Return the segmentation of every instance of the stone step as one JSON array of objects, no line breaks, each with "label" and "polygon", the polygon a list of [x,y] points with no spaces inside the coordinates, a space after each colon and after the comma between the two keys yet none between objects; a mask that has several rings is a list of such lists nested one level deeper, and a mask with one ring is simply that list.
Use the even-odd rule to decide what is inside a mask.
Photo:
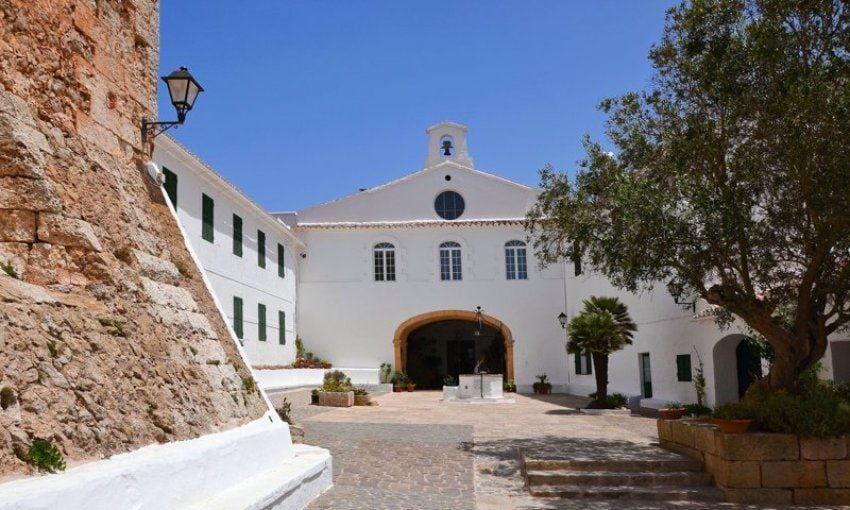
[{"label": "stone step", "polygon": [[706,472],[696,471],[662,472],[621,472],[599,471],[549,470],[535,471],[526,472],[526,479],[529,486],[539,486],[550,485],[595,487],[614,486],[656,486],[665,487],[676,486],[683,487],[710,486],[713,482],[712,476]]},{"label": "stone step", "polygon": [[608,487],[586,487],[566,486],[538,486],[530,488],[531,495],[539,497],[553,497],[583,500],[630,500],[653,501],[674,501],[715,502],[723,501],[724,496],[722,491],[714,487],[640,487],[630,486]]},{"label": "stone step", "polygon": [[628,460],[602,459],[590,460],[546,459],[524,458],[525,468],[528,471],[565,471],[600,472],[598,471],[625,473],[670,472],[693,471],[693,472],[704,471],[703,462],[684,458],[678,459],[650,460]]}]

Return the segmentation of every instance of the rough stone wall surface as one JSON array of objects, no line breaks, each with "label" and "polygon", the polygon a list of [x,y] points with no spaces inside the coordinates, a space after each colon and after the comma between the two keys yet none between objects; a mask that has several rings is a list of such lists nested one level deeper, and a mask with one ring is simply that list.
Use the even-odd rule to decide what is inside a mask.
[{"label": "rough stone wall surface", "polygon": [[62,450],[71,465],[128,451],[150,443],[188,439],[240,425],[261,416],[267,409],[190,257],[159,189],[142,169],[149,151],[142,148],[139,127],[142,117],[154,118],[158,55],[158,2],[154,0],[0,0],[0,397],[0,478],[34,472],[23,459],[34,437],[51,440]]}]

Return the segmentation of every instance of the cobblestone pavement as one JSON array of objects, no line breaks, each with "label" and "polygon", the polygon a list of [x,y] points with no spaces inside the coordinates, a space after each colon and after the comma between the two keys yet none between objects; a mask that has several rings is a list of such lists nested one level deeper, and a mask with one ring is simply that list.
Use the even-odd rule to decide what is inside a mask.
[{"label": "cobblestone pavement", "polygon": [[[643,451],[657,441],[655,420],[636,416],[588,416],[576,412],[574,408],[587,402],[586,398],[563,395],[535,396],[516,395],[514,403],[492,404],[444,403],[439,392],[391,393],[373,397],[378,405],[369,407],[325,408],[309,405],[309,391],[272,395],[274,405],[279,405],[284,396],[293,403],[292,417],[305,429],[307,443],[328,448],[333,455],[334,486],[309,506],[309,510],[449,510],[544,510],[613,509],[650,510],[765,509],[770,507],[718,504],[633,502],[623,501],[576,501],[531,497],[524,487],[520,470],[519,451],[523,449],[539,452],[556,452],[559,457],[583,458],[600,456],[613,457],[627,455],[630,450]],[[669,455],[666,451],[658,449],[658,455]]]}]

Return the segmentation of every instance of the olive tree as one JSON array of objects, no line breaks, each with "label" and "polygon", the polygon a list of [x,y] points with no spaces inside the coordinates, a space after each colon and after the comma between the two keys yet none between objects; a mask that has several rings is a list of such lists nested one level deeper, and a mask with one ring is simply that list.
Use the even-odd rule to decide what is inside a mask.
[{"label": "olive tree", "polygon": [[740,319],[772,345],[775,357],[769,374],[760,383],[771,389],[792,389],[799,374],[825,355],[829,335],[849,327],[850,309],[850,4],[842,0],[692,0],[668,10],[664,34],[649,54],[655,73],[649,88],[601,102],[600,109],[607,114],[606,133],[612,147],[586,137],[586,156],[573,180],[549,166],[541,170],[541,194],[526,223],[540,261],[544,264],[578,256],[620,288],[635,291],[663,283],[674,296],[696,295],[721,309],[724,320]]}]

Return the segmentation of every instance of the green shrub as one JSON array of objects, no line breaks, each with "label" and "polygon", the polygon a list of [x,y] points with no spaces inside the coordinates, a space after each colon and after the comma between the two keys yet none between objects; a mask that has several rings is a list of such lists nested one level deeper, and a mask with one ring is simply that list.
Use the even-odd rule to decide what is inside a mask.
[{"label": "green shrub", "polygon": [[447,374],[443,379],[443,385],[446,386],[457,386],[457,381],[453,375]]},{"label": "green shrub", "polygon": [[296,359],[304,359],[305,355],[305,349],[303,343],[303,341],[300,336],[296,336],[295,342],[296,352]]},{"label": "green shrub", "polygon": [[718,419],[733,420],[755,419],[756,414],[753,408],[745,402],[736,402],[734,403],[729,403],[719,406],[714,410],[713,417]]},{"label": "green shrub", "polygon": [[587,395],[594,400],[587,407],[591,409],[624,409],[628,407],[628,397],[620,393],[615,393],[607,396],[604,401],[600,401],[597,397],[597,392]]},{"label": "green shrub", "polygon": [[409,380],[408,376],[404,373],[399,371],[395,371],[391,377],[391,381],[394,386],[405,386]]},{"label": "green shrub", "polygon": [[325,374],[323,382],[322,391],[329,392],[344,392],[351,391],[353,388],[349,377],[348,377],[342,372],[338,370],[334,370]]},{"label": "green shrub", "polygon": [[503,391],[511,393],[515,393],[517,389],[515,382],[511,379],[506,381],[503,386]]},{"label": "green shrub", "polygon": [[20,277],[15,269],[10,262],[6,262],[0,261],[0,269],[9,276],[16,279],[20,279]]},{"label": "green shrub", "polygon": [[772,393],[758,389],[748,392],[744,403],[750,408],[757,429],[768,432],[789,433],[805,437],[817,437],[821,438],[837,436],[850,433],[850,402],[847,398],[844,388],[829,382],[817,381],[800,381],[798,394],[783,392]]},{"label": "green shrub", "polygon": [[244,390],[248,393],[253,393],[259,390],[258,389],[256,383],[253,377],[247,376],[241,377],[243,385]]},{"label": "green shrub", "polygon": [[686,415],[699,417],[700,416],[710,416],[712,413],[712,409],[706,406],[696,403],[698,404],[687,404],[683,406],[686,411]]},{"label": "green shrub", "polygon": [[285,398],[284,397],[281,407],[277,408],[276,410],[281,420],[292,425],[291,414],[292,403]]},{"label": "green shrub", "polygon": [[35,439],[29,449],[27,455],[29,463],[41,470],[51,472],[64,471],[66,467],[66,463],[60,450],[47,440],[39,439]]},{"label": "green shrub", "polygon": [[366,389],[362,387],[358,387],[353,390],[355,396],[365,396],[369,395],[369,393]]}]

